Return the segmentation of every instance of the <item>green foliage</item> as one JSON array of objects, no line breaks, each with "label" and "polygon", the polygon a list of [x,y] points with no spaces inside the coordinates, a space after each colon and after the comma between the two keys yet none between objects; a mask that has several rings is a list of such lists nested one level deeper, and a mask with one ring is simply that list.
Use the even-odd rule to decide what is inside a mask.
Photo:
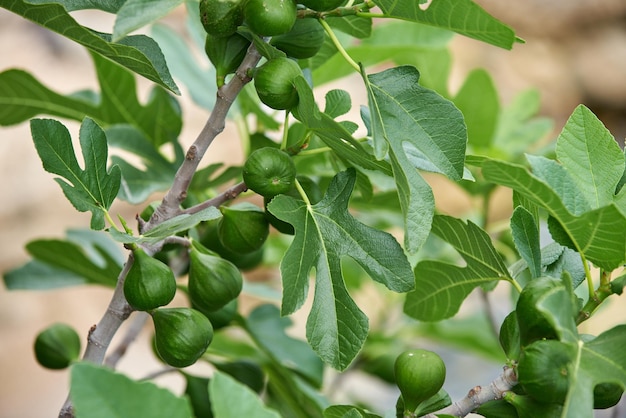
[{"label": "green foliage", "polygon": [[[185,34],[154,22],[184,2],[177,0],[146,1],[34,0],[6,2],[1,6],[85,47],[91,54],[99,89],[62,95],[23,70],[9,69],[0,74],[0,126],[14,125],[43,114],[82,123],[76,143],[62,123],[48,119],[31,120],[32,137],[44,169],[54,175],[67,199],[81,212],[91,211],[91,231],[72,230],[63,238],[35,239],[25,246],[32,260],[3,274],[7,289],[48,289],[89,283],[116,289],[100,324],[91,332],[82,362],[59,349],[62,338],[50,338],[55,367],[71,364],[70,397],[77,416],[364,418],[432,413],[448,417],[457,406],[442,386],[448,359],[430,357],[416,370],[404,365],[394,377],[395,357],[418,346],[438,344],[507,365],[504,373],[482,391],[490,399],[477,410],[486,417],[589,417],[594,409],[614,406],[626,388],[625,325],[613,326],[597,336],[580,334],[578,326],[624,289],[626,256],[626,159],[615,139],[587,107],[577,107],[556,139],[556,147],[539,147],[552,131],[552,121],[539,117],[540,99],[536,90],[521,91],[510,103],[501,103],[494,79],[483,68],[471,71],[454,94],[449,91],[452,60],[449,44],[455,32],[508,50],[521,41],[511,29],[470,0],[345,2],[264,0],[187,2]],[[185,379],[185,398],[89,363],[102,363],[119,326],[134,309],[150,311],[155,329],[155,353]],[[383,410],[367,397],[343,400],[344,377],[360,371],[403,390],[398,403]],[[227,122],[236,124],[245,165],[201,164],[203,156]],[[182,115],[172,74],[195,102],[210,111],[205,127],[186,151],[181,144]],[[438,207],[431,185],[439,175],[473,202],[472,208],[454,218]],[[111,34],[99,33],[75,21],[70,11],[93,9],[116,15]],[[513,190],[511,221],[494,224],[488,213],[497,185]],[[319,97],[317,87],[353,74],[368,96],[358,110],[347,82]],[[110,213],[117,198],[137,206],[137,227]],[[144,104],[138,100],[136,74],[156,83]],[[485,307],[458,314],[471,293],[481,293]],[[178,369],[200,361],[212,372],[191,375]],[[306,324],[288,317],[305,308]],[[463,375],[467,387],[485,383]],[[161,201],[147,203],[155,192],[165,192]],[[150,35],[128,35],[148,25]],[[78,163],[74,145],[79,144],[84,163]],[[417,398],[407,388],[420,387]],[[273,154],[258,162],[260,152]],[[180,290],[186,297],[173,299]]]}]

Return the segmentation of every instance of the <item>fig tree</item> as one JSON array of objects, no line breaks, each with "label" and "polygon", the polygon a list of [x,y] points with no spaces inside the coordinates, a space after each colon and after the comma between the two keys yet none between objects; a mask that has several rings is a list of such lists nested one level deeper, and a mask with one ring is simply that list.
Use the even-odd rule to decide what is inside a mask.
[{"label": "fig tree", "polygon": [[296,175],[296,167],[291,157],[285,152],[276,148],[266,147],[253,151],[244,163],[243,170],[243,179],[248,188],[265,197],[270,198],[278,194],[285,193],[294,187],[294,182]]},{"label": "fig tree", "polygon": [[292,27],[296,20],[296,4],[294,0],[246,0],[243,9],[244,15],[244,19],[250,29],[259,36],[273,36],[287,33]]},{"label": "fig tree", "polygon": [[128,302],[134,309],[142,311],[148,311],[168,304],[174,298],[176,291],[176,282],[175,277],[171,269],[164,263],[150,256],[140,248],[133,250],[133,263],[129,270],[124,282],[124,294]]},{"label": "fig tree", "polygon": [[79,356],[81,348],[81,344],[79,336],[73,327],[62,323],[56,323],[51,325],[39,333],[35,339],[34,348],[35,356],[39,364],[45,368],[57,370],[67,368],[71,362],[77,360]]},{"label": "fig tree", "polygon": [[192,305],[202,312],[209,312],[216,311],[238,297],[242,289],[243,280],[239,269],[232,263],[224,259],[202,246],[199,242],[194,240],[191,247],[190,254],[190,265],[189,274],[188,291]]},{"label": "fig tree", "polygon": [[254,85],[257,93],[261,101],[271,108],[278,110],[290,109],[294,107],[298,104],[298,94],[295,85],[295,79],[303,73],[297,63],[288,58],[282,57],[278,57],[268,61],[256,69],[254,76]]},{"label": "fig tree", "polygon": [[213,327],[209,320],[200,312],[192,308],[178,307],[176,308],[160,308],[150,312],[153,320],[155,331],[155,348],[160,358],[168,364],[174,367],[186,367],[194,363],[203,355],[213,339]]},{"label": "fig tree", "polygon": [[257,206],[247,201],[227,207],[220,208],[223,215],[218,225],[217,235],[222,245],[227,249],[236,253],[245,254],[253,252],[260,249],[266,240],[269,233],[269,224],[263,211]]},{"label": "fig tree", "polygon": [[400,390],[405,410],[411,412],[415,411],[422,402],[435,395],[442,387],[445,380],[446,368],[442,359],[434,352],[422,349],[414,349],[403,352],[399,355],[394,364],[394,372],[397,386]]}]

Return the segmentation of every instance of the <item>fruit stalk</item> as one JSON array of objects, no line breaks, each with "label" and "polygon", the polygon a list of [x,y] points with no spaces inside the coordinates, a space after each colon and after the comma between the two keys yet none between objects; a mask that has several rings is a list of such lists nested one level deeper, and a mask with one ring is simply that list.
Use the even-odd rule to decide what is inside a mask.
[{"label": "fruit stalk", "polygon": [[510,391],[513,387],[517,385],[517,377],[514,369],[505,366],[502,374],[488,385],[483,387],[479,386],[472,388],[464,398],[457,401],[447,407],[433,413],[424,416],[423,418],[436,418],[436,414],[446,414],[458,417],[464,417],[483,404],[489,401],[502,398],[504,393]]}]

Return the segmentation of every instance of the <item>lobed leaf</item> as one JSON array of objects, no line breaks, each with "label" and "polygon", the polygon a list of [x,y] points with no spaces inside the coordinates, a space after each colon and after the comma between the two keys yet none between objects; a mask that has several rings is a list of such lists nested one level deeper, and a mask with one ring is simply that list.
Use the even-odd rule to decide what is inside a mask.
[{"label": "lobed leaf", "polygon": [[87,118],[83,122],[80,129],[80,143],[85,164],[85,170],[81,169],[77,161],[69,132],[60,122],[54,120],[36,119],[31,121],[31,130],[34,143],[45,170],[53,174],[57,174],[68,180],[55,179],[62,189],[65,195],[79,212],[92,211],[91,229],[104,229],[104,214],[110,207],[118,192],[120,186],[121,174],[119,167],[113,165],[108,172],[106,166],[108,154],[106,136],[100,127],[92,120]]},{"label": "lobed leaf", "polygon": [[469,220],[466,225],[462,220],[442,215],[436,215],[433,220],[432,232],[452,245],[459,253],[466,262],[466,267],[461,267],[437,261],[424,260],[418,263],[415,268],[415,291],[408,293],[405,301],[404,312],[414,318],[427,321],[436,321],[451,317],[457,313],[463,301],[475,287],[498,280],[506,280],[510,278],[507,268],[504,261],[495,249],[488,234]]},{"label": "lobed leaf", "polygon": [[391,235],[364,225],[351,216],[347,210],[348,201],[356,180],[356,173],[353,168],[335,175],[323,199],[315,205],[308,205],[301,201],[282,195],[275,197],[268,206],[268,210],[280,219],[294,225],[295,236],[281,263],[281,273],[283,280],[283,293],[282,314],[289,314],[301,307],[307,295],[310,269],[315,268],[316,273],[314,301],[307,323],[307,337],[312,347],[325,362],[340,370],[345,369],[358,353],[367,335],[367,318],[354,302],[346,290],[341,270],[341,258],[346,256],[355,260],[371,278],[396,292],[405,292],[413,289],[414,281],[410,266],[401,247]]},{"label": "lobed leaf", "polygon": [[[129,36],[116,42],[111,42],[111,35],[94,31],[78,24],[61,4],[55,3],[33,4],[23,0],[10,0],[3,2],[2,7],[76,42],[90,50],[150,80],[175,93],[179,93],[178,88],[172,79],[162,54],[157,44],[149,37],[142,35]],[[115,5],[111,8],[115,9]]]},{"label": "lobed leaf", "polygon": [[222,418],[237,418],[249,416],[257,418],[280,418],[279,414],[265,406],[260,398],[249,388],[228,375],[221,372],[215,372],[209,384],[209,392],[211,400],[211,406],[214,416]]}]

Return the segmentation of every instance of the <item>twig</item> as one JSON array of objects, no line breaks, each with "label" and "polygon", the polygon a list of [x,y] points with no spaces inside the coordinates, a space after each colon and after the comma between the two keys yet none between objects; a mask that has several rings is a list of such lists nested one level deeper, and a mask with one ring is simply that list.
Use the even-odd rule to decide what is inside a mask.
[{"label": "twig", "polygon": [[259,61],[261,57],[252,43],[246,56],[237,70],[234,77],[225,85],[219,88],[215,105],[207,122],[192,145],[188,149],[185,159],[177,172],[172,186],[163,199],[161,203],[155,210],[151,218],[144,226],[145,232],[160,223],[182,213],[180,206],[187,196],[187,191],[193,176],[197,169],[200,162],[209,146],[218,134],[224,130],[226,116],[236,97],[244,86],[251,80],[249,72]]},{"label": "twig", "polygon": [[149,317],[148,313],[138,311],[127,330],[122,340],[114,350],[106,358],[104,362],[105,366],[115,369],[118,362],[126,352],[128,348],[137,337],[145,325]]},{"label": "twig", "polygon": [[473,411],[481,405],[492,400],[501,399],[504,393],[511,390],[517,383],[517,377],[513,368],[508,367],[504,367],[503,373],[499,376],[486,387],[476,386],[469,391],[466,397],[439,411],[424,416],[423,418],[436,418],[436,414],[446,414],[458,417],[464,417],[468,414]]},{"label": "twig", "polygon": [[244,182],[240,182],[225,191],[219,195],[211,199],[205,201],[201,203],[181,211],[186,214],[193,214],[205,209],[209,207],[217,207],[226,202],[230,200],[234,199],[240,194],[248,190]]}]

